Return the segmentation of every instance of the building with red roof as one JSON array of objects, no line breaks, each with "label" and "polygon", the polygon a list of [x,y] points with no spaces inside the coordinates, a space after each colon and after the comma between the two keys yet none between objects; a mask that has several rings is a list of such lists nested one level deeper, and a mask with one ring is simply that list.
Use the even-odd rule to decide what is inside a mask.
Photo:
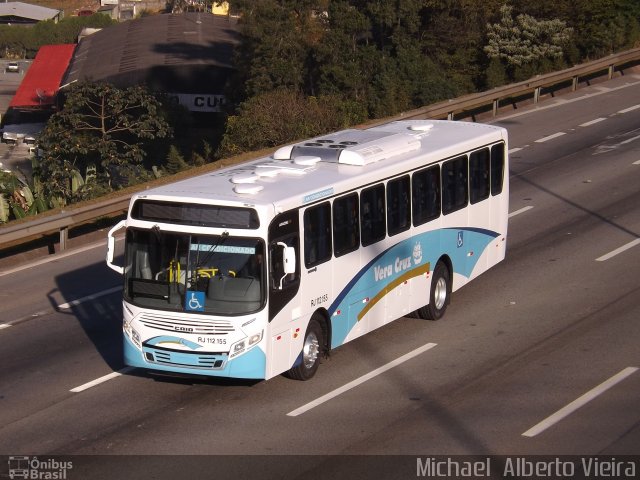
[{"label": "building with red roof", "polygon": [[72,58],[76,44],[63,44],[61,45],[45,45],[40,48],[32,64],[21,83],[9,106],[10,109],[30,110],[35,109],[50,109],[55,107],[55,97]]},{"label": "building with red roof", "polygon": [[56,96],[60,88],[62,80],[69,66],[75,50],[76,44],[64,44],[60,45],[47,45],[40,48],[32,64],[29,68],[10,103],[7,111],[2,120],[2,139],[9,142],[24,141],[34,141],[35,135],[43,128],[46,121],[57,108]]}]

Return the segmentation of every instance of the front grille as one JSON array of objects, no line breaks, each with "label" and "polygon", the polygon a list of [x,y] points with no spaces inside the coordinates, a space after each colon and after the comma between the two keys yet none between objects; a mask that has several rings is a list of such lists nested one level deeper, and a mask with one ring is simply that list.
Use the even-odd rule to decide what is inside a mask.
[{"label": "front grille", "polygon": [[165,331],[195,334],[218,335],[227,335],[234,332],[233,323],[223,320],[205,319],[182,316],[171,317],[161,314],[144,313],[137,318],[143,325],[147,327]]},{"label": "front grille", "polygon": [[201,354],[194,352],[174,351],[163,349],[159,349],[144,345],[143,350],[145,359],[150,363],[154,363],[169,366],[203,369],[211,369],[218,370],[224,368],[227,358],[227,354]]}]

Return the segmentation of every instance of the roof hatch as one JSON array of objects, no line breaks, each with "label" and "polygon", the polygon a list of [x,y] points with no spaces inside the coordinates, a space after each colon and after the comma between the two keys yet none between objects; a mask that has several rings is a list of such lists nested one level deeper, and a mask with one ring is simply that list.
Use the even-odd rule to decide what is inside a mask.
[{"label": "roof hatch", "polygon": [[272,161],[253,165],[253,170],[239,169],[237,173],[230,178],[231,183],[234,184],[234,191],[239,194],[254,194],[258,193],[264,189],[264,185],[258,183],[262,180],[266,180],[274,178],[280,175],[297,176],[305,175],[309,171],[322,159],[315,157],[306,156],[297,158],[293,161],[284,162],[280,161]]},{"label": "roof hatch", "polygon": [[431,129],[432,124],[417,124],[411,126],[404,132],[394,132],[370,130],[346,130],[280,148],[273,155],[274,160],[282,160],[307,161],[302,159],[311,157],[321,159],[316,161],[332,162],[350,165],[363,166],[376,162],[420,149],[421,145],[420,138]]}]

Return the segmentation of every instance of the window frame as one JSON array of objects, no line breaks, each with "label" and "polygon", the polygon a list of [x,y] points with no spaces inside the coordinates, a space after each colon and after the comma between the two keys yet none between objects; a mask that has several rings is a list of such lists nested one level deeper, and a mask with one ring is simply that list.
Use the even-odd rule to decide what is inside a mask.
[{"label": "window frame", "polygon": [[[334,199],[332,203],[332,225],[333,251],[336,258],[347,254],[359,249],[360,245],[359,210],[359,196],[357,192],[352,192]],[[336,217],[337,203],[347,201],[350,199],[355,199],[351,205],[345,205],[346,210],[355,207],[355,216],[351,215],[351,220],[347,218],[343,225],[336,225]],[[339,237],[343,235],[346,231],[345,240],[349,235],[353,235],[351,242],[346,242],[342,243],[344,239]],[[345,215],[349,214],[345,209]]]}]

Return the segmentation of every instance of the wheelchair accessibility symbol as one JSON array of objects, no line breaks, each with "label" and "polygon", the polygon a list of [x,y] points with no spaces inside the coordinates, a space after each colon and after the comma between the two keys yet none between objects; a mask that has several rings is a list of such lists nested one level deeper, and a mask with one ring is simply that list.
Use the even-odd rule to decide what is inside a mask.
[{"label": "wheelchair accessibility symbol", "polygon": [[185,309],[192,311],[204,311],[205,297],[205,293],[197,291],[187,291],[185,302]]},{"label": "wheelchair accessibility symbol", "polygon": [[463,231],[459,231],[457,234],[457,246],[458,248],[462,247],[464,242],[463,237]]}]

